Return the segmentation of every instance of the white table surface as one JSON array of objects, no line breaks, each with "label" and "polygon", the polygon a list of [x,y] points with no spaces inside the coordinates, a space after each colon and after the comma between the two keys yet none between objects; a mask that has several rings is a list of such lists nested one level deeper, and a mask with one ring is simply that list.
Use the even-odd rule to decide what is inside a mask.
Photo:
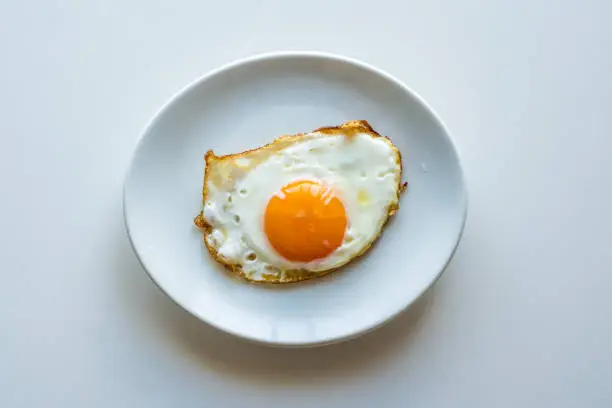
[{"label": "white table surface", "polygon": [[[606,0],[328,1],[125,1],[5,1],[0,2],[0,185],[0,407],[269,407],[612,407],[612,131],[612,2]],[[121,201],[122,179],[141,130],[162,104],[185,84],[221,64],[256,53],[290,49],[334,52],[361,59],[396,75],[425,98],[449,126],[463,159],[469,191],[470,209],[464,238],[452,263],[434,289],[414,307],[387,326],[361,339],[321,349],[283,350],[248,344],[208,328],[173,304],[149,280],[132,253],[123,227]]]}]

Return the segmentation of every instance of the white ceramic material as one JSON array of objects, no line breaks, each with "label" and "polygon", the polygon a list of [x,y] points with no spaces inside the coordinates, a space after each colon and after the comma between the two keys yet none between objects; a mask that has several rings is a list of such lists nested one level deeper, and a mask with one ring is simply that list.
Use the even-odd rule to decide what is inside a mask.
[{"label": "white ceramic material", "polygon": [[[224,67],[194,82],[172,99],[159,113],[145,131],[136,150],[124,185],[124,209],[126,226],[135,251],[144,267],[156,283],[182,307],[208,324],[246,339],[275,345],[296,346],[324,344],[357,336],[384,323],[408,307],[435,281],[447,264],[460,238],[466,215],[466,194],[458,156],[442,123],[421,99],[397,80],[375,68],[353,60],[320,53],[277,53],[250,58]],[[193,218],[200,211],[204,153],[211,148],[218,154],[234,153],[261,145],[281,135],[309,131],[322,126],[340,124],[351,119],[367,119],[379,133],[389,136],[402,152],[408,190],[402,198],[400,210],[388,225],[380,239],[364,257],[323,278],[292,285],[253,285],[232,276],[213,261],[203,245],[201,233],[193,226]]]}]

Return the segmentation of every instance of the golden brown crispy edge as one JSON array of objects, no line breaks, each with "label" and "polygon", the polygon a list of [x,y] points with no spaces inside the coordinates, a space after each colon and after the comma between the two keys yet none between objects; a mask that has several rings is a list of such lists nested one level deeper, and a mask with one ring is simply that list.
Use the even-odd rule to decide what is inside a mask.
[{"label": "golden brown crispy edge", "polygon": [[[407,182],[402,182],[403,168],[401,153],[388,137],[383,136],[376,132],[366,120],[353,120],[338,126],[319,128],[309,133],[338,134],[353,136],[362,133],[366,133],[376,138],[384,138],[397,154],[400,167],[400,175],[398,183],[396,203],[391,203],[387,210],[388,215],[375,238],[357,255],[338,267],[321,272],[313,272],[301,269],[286,271],[282,280],[274,274],[264,275],[264,281],[253,280],[243,272],[241,266],[227,261],[207,242],[206,238],[212,231],[212,226],[206,220],[201,211],[194,220],[194,225],[204,230],[203,241],[213,259],[230,271],[252,283],[261,284],[271,283],[280,284],[295,283],[306,280],[324,276],[339,269],[365,254],[379,238],[390,218],[398,211],[400,195],[404,192],[407,186]],[[282,144],[289,144],[303,136],[303,133],[281,136],[269,144],[239,153],[220,156],[216,156],[211,149],[205,153],[205,164],[202,194],[204,205],[208,198],[208,178],[210,173],[209,168],[215,161],[240,158],[251,152],[275,145]]]}]

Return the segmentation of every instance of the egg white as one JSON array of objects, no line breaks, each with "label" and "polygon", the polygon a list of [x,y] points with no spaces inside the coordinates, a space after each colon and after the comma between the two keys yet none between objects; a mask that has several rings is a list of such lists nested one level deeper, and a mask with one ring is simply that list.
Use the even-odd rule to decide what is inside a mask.
[{"label": "egg white", "polygon": [[[203,215],[214,230],[205,239],[227,263],[241,265],[243,271],[251,280],[266,280],[266,275],[273,275],[280,278],[287,271],[299,269],[319,273],[341,266],[362,252],[376,237],[387,217],[390,205],[396,203],[401,172],[398,154],[388,142],[365,133],[350,136],[321,134],[317,137],[297,142],[288,147],[273,153],[235,182],[233,189],[229,191],[219,186],[209,186],[208,197],[203,209]],[[286,185],[297,180],[308,180],[319,181],[329,186],[344,205],[348,223],[343,243],[327,257],[306,263],[289,261],[276,253],[269,243],[263,228],[265,210],[271,197],[277,193]],[[248,160],[248,155],[237,160]]]}]

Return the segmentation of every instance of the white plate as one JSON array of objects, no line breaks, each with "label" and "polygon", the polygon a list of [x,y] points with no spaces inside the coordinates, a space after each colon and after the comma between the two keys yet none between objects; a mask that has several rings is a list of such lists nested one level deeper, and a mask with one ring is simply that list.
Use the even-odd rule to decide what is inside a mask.
[{"label": "white plate", "polygon": [[[357,336],[386,322],[413,303],[441,274],[460,239],[466,215],[466,195],[458,156],[445,128],[429,107],[415,94],[394,78],[368,65],[341,57],[317,53],[276,53],[247,59],[224,67],[194,82],[172,99],[158,114],[145,131],[136,150],[124,186],[125,221],[132,244],[142,264],[156,283],[183,308],[214,327],[247,339],[276,345],[297,346],[324,344]],[[308,131],[327,125],[337,125],[352,119],[365,119],[381,134],[389,136],[402,152],[408,189],[400,201],[400,209],[375,246],[361,259],[323,278],[292,285],[253,285],[232,276],[213,261],[203,245],[201,233],[193,226],[193,218],[200,211],[204,153],[211,148],[218,154],[234,153],[261,145],[281,135]]]}]

